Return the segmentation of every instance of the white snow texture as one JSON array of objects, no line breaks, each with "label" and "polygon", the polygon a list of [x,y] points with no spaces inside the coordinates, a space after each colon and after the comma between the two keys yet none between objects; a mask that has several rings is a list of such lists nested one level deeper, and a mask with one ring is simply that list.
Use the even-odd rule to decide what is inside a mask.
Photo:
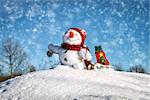
[{"label": "white snow texture", "polygon": [[53,70],[41,71],[39,71],[31,73],[11,79],[4,82],[0,83],[0,100],[150,100],[150,76],[145,74],[141,74],[124,72],[120,72],[108,70],[101,70],[97,71],[91,70],[77,70],[69,68],[65,66],[58,66],[60,67]]}]

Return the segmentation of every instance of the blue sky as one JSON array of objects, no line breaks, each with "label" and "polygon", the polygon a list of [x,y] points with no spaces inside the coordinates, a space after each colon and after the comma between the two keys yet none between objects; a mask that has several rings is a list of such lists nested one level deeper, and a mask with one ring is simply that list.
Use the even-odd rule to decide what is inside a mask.
[{"label": "blue sky", "polygon": [[148,69],[148,57],[149,43],[148,45],[149,37],[148,39],[149,31],[149,0],[0,0],[0,41],[6,38],[11,37],[20,42],[21,45],[25,50],[28,54],[30,61],[35,65],[40,67],[38,68],[48,66],[44,64],[50,60],[58,60],[58,58],[55,54],[51,59],[46,56],[47,47],[49,43],[60,45],[62,42],[62,37],[66,30],[71,27],[76,27],[85,29],[87,33],[86,43],[89,47],[92,53],[93,57],[93,61],[95,62],[94,46],[101,45],[105,52],[111,64],[120,64],[126,69],[131,66],[141,64]]}]

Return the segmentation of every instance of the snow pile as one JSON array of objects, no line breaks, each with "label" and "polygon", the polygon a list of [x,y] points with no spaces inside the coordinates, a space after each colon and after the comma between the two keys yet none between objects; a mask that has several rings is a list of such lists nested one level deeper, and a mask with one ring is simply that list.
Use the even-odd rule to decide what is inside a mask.
[{"label": "snow pile", "polygon": [[62,69],[60,65],[59,68],[53,70],[41,71],[31,73],[11,79],[2,83],[0,83],[0,100],[144,100],[150,100],[150,76],[143,74],[130,73],[124,72],[120,72],[105,70],[96,71],[92,70],[77,70],[69,68]]}]

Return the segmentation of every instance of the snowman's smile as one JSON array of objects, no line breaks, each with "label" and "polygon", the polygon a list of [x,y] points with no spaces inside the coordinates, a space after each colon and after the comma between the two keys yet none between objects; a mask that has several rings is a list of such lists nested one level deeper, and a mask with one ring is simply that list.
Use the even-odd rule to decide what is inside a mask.
[{"label": "snowman's smile", "polygon": [[81,42],[81,38],[79,37],[75,37],[71,38],[67,35],[65,35],[64,38],[64,43],[72,44],[77,45],[75,44],[80,44]]},{"label": "snowman's smile", "polygon": [[73,42],[74,41],[79,41],[81,39],[77,38],[75,39],[73,38],[68,38],[68,40]]},{"label": "snowman's smile", "polygon": [[80,41],[80,39],[78,38],[74,39],[76,38],[70,38],[68,37],[66,41],[68,43],[74,43]]}]

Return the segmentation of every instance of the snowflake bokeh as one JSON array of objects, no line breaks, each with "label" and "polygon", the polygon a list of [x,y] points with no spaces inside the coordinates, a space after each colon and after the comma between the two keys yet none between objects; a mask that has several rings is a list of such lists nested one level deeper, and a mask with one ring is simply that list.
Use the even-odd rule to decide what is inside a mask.
[{"label": "snowflake bokeh", "polygon": [[[111,63],[112,64],[116,64],[121,63],[125,69],[133,65],[142,64],[143,66],[148,68],[148,60],[149,42],[148,44],[149,39],[148,34],[149,36],[149,0],[0,0],[0,41],[6,38],[13,38],[19,41],[22,46],[28,54],[33,64],[38,65],[43,64],[43,61],[47,61],[46,53],[48,44],[51,43],[59,45],[62,43],[62,36],[68,28],[73,27],[77,27],[85,29],[88,33],[86,43],[89,47],[92,53],[93,57],[93,61],[95,61],[94,46],[101,45]],[[53,59],[58,59],[58,57],[53,57]]]}]

